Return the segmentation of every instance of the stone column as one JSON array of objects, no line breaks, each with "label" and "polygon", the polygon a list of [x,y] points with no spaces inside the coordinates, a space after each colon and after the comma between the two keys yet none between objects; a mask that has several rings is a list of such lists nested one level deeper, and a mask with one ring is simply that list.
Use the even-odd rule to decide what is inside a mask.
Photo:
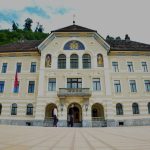
[{"label": "stone column", "polygon": [[112,95],[111,86],[111,82],[109,70],[109,65],[108,58],[106,55],[104,58],[104,69],[105,81],[106,95],[107,96],[108,96]]},{"label": "stone column", "polygon": [[67,125],[67,108],[65,103],[65,99],[64,98],[60,98],[60,101],[58,105],[58,120],[59,118],[58,126],[61,127],[66,127]]},{"label": "stone column", "polygon": [[91,115],[91,107],[89,103],[89,99],[88,98],[88,103],[86,100],[83,104],[82,109],[82,126],[85,127],[91,127],[92,126]]},{"label": "stone column", "polygon": [[38,97],[40,97],[44,95],[44,80],[45,82],[44,77],[44,69],[40,69],[39,76],[38,90]]},{"label": "stone column", "polygon": [[45,112],[45,104],[42,98],[43,98],[44,94],[44,88],[45,90],[44,84],[45,80],[44,75],[45,61],[44,59],[46,58],[41,56],[40,65],[39,75],[38,86],[37,98],[36,103],[35,119],[34,125],[42,125],[43,123]]},{"label": "stone column", "polygon": [[83,67],[82,62],[82,56],[77,57],[79,58],[78,61],[79,61],[78,66],[79,64],[78,68],[81,69],[82,69],[82,65]]},{"label": "stone column", "polygon": [[70,57],[68,56],[66,56],[66,69],[70,69]]}]

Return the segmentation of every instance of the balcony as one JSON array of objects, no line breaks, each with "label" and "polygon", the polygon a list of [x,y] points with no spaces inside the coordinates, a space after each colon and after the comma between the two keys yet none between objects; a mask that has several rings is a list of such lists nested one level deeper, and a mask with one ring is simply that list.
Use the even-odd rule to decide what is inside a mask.
[{"label": "balcony", "polygon": [[71,97],[75,96],[80,97],[90,97],[91,95],[90,89],[88,88],[59,88],[58,94],[57,92],[58,97]]}]

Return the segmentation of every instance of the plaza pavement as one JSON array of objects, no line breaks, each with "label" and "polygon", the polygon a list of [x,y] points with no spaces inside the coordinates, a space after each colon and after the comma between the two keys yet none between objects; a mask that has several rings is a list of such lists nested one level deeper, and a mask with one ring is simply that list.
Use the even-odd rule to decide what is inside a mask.
[{"label": "plaza pavement", "polygon": [[0,125],[0,150],[150,150],[150,127],[147,126],[143,127],[130,127],[100,128],[72,128],[40,127],[14,126],[10,126]]}]

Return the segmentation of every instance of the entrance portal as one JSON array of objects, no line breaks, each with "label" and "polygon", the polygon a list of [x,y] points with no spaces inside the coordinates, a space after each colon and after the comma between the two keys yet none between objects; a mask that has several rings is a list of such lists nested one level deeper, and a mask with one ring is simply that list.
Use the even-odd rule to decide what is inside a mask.
[{"label": "entrance portal", "polygon": [[68,111],[67,115],[68,121],[70,121],[70,117],[73,117],[73,126],[74,126],[78,127],[82,125],[82,109],[80,105],[76,103],[72,103],[68,106],[68,110],[67,113]]},{"label": "entrance portal", "polygon": [[57,108],[56,104],[50,103],[52,104],[48,104],[46,107],[45,112],[45,120],[53,120],[53,112],[54,108]]},{"label": "entrance portal", "polygon": [[93,104],[92,109],[92,119],[93,121],[97,121],[104,120],[104,109],[102,105],[98,103],[94,103],[96,104]]}]

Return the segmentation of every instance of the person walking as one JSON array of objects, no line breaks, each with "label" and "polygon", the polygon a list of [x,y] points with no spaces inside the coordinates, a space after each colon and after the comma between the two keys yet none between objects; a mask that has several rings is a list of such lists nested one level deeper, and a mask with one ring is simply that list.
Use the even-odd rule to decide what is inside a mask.
[{"label": "person walking", "polygon": [[54,120],[53,121],[53,127],[57,127],[58,119],[57,117],[58,113],[57,112],[57,108],[54,108],[53,113]]},{"label": "person walking", "polygon": [[70,114],[68,113],[67,119],[68,127],[70,127]]},{"label": "person walking", "polygon": [[73,115],[71,115],[70,118],[70,124],[72,128],[73,126]]}]

